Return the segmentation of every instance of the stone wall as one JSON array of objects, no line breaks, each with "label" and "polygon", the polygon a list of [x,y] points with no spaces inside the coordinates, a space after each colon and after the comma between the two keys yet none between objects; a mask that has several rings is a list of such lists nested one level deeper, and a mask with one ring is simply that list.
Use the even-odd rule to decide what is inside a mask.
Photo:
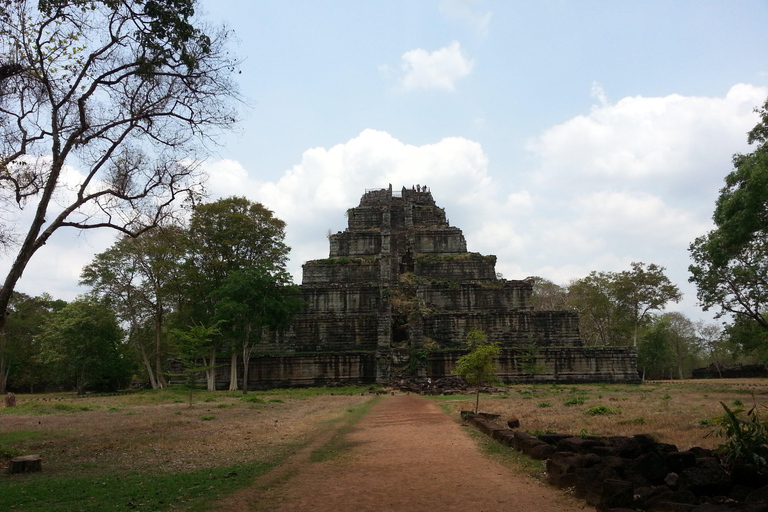
[{"label": "stone wall", "polygon": [[[504,383],[562,383],[607,382],[640,383],[636,367],[636,350],[630,347],[561,347],[540,349],[534,354],[524,350],[504,349],[497,359],[498,376]],[[251,360],[249,389],[298,386],[370,384],[375,382],[380,356],[374,351],[355,352],[340,351],[336,352],[308,352],[291,354],[254,356]],[[434,379],[450,376],[458,358],[467,352],[457,350],[453,351],[436,351],[428,353],[424,376]],[[216,368],[217,389],[227,389],[229,382],[229,365],[221,363]]]},{"label": "stone wall", "polygon": [[[497,280],[495,269],[496,256],[483,256],[477,253],[465,253],[455,254],[417,254],[415,258],[414,271],[416,275],[437,279],[442,279],[456,281],[475,281],[484,280],[493,281]],[[529,289],[533,288],[528,284]]]},{"label": "stone wall", "polygon": [[529,308],[527,289],[515,286],[511,283],[495,286],[489,284],[469,283],[463,283],[459,285],[444,283],[437,283],[418,287],[416,291],[416,297],[421,300],[440,310],[473,312],[482,311],[515,311]]},{"label": "stone wall", "polygon": [[367,283],[380,281],[380,262],[375,257],[359,258],[349,261],[351,258],[332,258],[307,262],[303,266],[302,285],[324,284]]},{"label": "stone wall", "polygon": [[[503,349],[497,360],[498,376],[505,383],[533,382],[550,383],[617,382],[630,383],[639,383],[640,379],[637,370],[637,351],[631,347],[544,347],[533,351],[517,349]],[[465,351],[449,351],[433,352],[428,355],[427,375],[432,378],[440,378],[451,375],[458,359]]]},{"label": "stone wall", "polygon": [[375,256],[381,252],[381,231],[361,231],[353,233],[344,231],[340,233],[334,234],[329,237],[330,245],[330,257],[353,256]]},{"label": "stone wall", "polygon": [[577,347],[583,345],[578,328],[578,317],[575,313],[562,311],[523,311],[495,312],[489,311],[470,313],[437,313],[423,317],[423,336],[435,340],[439,340],[440,346],[447,348],[457,348],[464,345],[466,333],[473,329],[479,329],[487,335],[488,339],[505,347],[526,346],[533,344],[542,347],[554,346],[567,347]]},{"label": "stone wall", "polygon": [[[324,386],[329,385],[362,385],[374,383],[376,361],[375,352],[361,353],[339,352],[341,353],[309,353],[268,356],[256,356],[251,359],[249,370],[249,390],[285,387]],[[229,389],[229,365],[218,365],[216,375],[217,389]]]},{"label": "stone wall", "polygon": [[459,228],[445,227],[439,230],[425,229],[414,232],[414,251],[417,253],[465,253],[467,250],[465,238]]},{"label": "stone wall", "polygon": [[379,315],[375,310],[361,313],[349,314],[325,314],[304,313],[297,315],[291,325],[286,331],[278,333],[270,333],[261,345],[262,350],[273,353],[328,351],[364,351],[377,350],[378,344]]}]

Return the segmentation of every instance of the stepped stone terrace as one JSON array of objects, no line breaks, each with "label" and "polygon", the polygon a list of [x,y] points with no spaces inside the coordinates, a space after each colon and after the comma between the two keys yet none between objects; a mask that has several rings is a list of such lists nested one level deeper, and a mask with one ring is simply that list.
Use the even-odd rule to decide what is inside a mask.
[{"label": "stepped stone terrace", "polygon": [[[301,287],[306,306],[286,331],[270,335],[261,348],[261,355],[252,359],[250,388],[351,383],[387,383],[406,376],[437,379],[451,374],[469,330],[480,329],[503,348],[497,361],[500,378],[506,382],[574,383],[579,382],[638,382],[635,350],[630,347],[584,347],[576,313],[565,311],[534,311],[531,305],[531,281],[498,279],[495,269],[496,257],[469,252],[461,229],[449,225],[444,210],[437,206],[428,187],[416,186],[393,192],[391,185],[387,189],[367,190],[356,207],[347,210],[348,229],[329,236],[329,258],[305,262]],[[221,385],[229,378],[226,369],[222,368]]]}]

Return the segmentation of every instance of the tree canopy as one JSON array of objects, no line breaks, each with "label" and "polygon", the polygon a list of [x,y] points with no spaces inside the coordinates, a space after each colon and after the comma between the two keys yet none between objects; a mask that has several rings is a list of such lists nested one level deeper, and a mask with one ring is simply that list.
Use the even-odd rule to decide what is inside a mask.
[{"label": "tree canopy", "polygon": [[720,191],[713,217],[716,226],[714,230],[696,239],[690,246],[690,253],[694,263],[689,268],[691,274],[689,281],[697,285],[697,297],[704,310],[716,309],[718,317],[729,314],[750,319],[764,329],[768,329],[768,321],[765,316],[768,309],[768,99],[765,104],[756,110],[761,120],[748,134],[748,143],[757,145],[752,153],[734,155],[733,162],[735,169],[725,177],[725,187]]},{"label": "tree canopy", "polygon": [[132,374],[131,362],[121,354],[121,344],[123,333],[112,310],[92,298],[82,298],[69,303],[60,311],[55,313],[41,335],[42,348],[40,357],[54,367],[57,381],[63,384],[72,383],[80,394],[87,389],[114,391],[126,386]]}]

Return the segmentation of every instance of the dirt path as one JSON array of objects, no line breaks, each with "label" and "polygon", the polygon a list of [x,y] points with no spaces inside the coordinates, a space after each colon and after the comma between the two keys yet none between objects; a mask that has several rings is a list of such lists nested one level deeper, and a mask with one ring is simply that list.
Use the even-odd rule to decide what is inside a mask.
[{"label": "dirt path", "polygon": [[[226,503],[227,510],[258,510],[332,512],[447,511],[510,512],[571,511],[584,508],[582,504],[531,477],[519,474],[479,453],[476,444],[458,423],[445,414],[431,401],[411,394],[383,397],[347,436],[353,447],[341,458],[323,463],[308,462],[308,455],[318,442],[307,448],[277,473]],[[234,507],[234,501],[239,501],[239,507]]]}]

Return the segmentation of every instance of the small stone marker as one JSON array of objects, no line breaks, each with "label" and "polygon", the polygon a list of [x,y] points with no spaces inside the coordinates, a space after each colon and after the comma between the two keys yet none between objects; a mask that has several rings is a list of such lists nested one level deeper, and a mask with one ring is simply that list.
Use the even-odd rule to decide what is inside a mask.
[{"label": "small stone marker", "polygon": [[12,474],[30,472],[38,472],[42,470],[42,459],[40,455],[32,455],[20,456],[12,458],[8,467],[8,473]]},{"label": "small stone marker", "polygon": [[14,393],[13,393],[8,392],[4,398],[5,403],[5,407],[15,407],[16,405],[16,397]]}]

